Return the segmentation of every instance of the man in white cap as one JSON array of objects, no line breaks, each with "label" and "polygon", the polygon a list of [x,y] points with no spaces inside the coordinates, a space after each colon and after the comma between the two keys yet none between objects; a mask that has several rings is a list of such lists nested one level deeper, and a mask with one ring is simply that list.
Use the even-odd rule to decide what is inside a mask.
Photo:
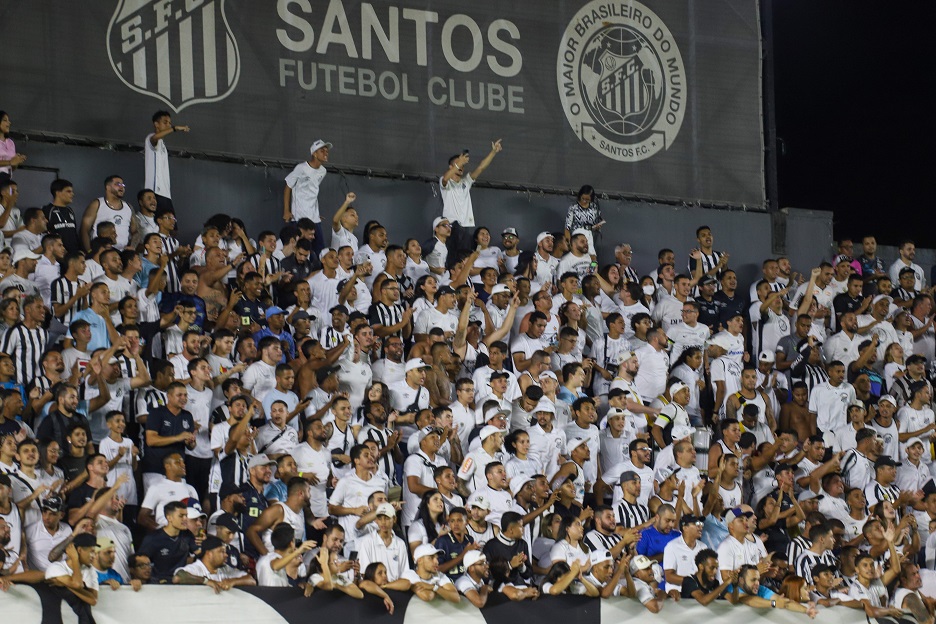
[{"label": "man in white cap", "polygon": [[868,338],[867,331],[879,336],[877,356],[878,362],[883,362],[887,346],[895,342],[900,343],[900,337],[893,325],[889,320],[890,314],[890,307],[894,300],[889,295],[878,294],[873,299],[866,313],[857,316],[858,329],[863,338]]},{"label": "man in white cap", "polygon": [[592,260],[589,254],[589,232],[581,227],[571,232],[570,248],[569,252],[562,257],[556,268],[555,274],[560,276],[570,272],[577,274],[580,279],[586,276],[591,266]]},{"label": "man in white cap", "polygon": [[287,222],[308,218],[315,224],[314,250],[318,252],[325,247],[319,207],[319,195],[321,183],[327,173],[324,165],[328,162],[331,143],[318,139],[310,147],[311,156],[309,160],[299,164],[285,177],[283,220]]},{"label": "man in white cap", "polygon": [[[407,361],[404,370],[404,380],[390,386],[390,407],[398,412],[396,424],[414,424],[416,415],[419,411],[430,408],[430,396],[429,391],[425,386],[426,373],[429,368],[428,364],[420,358],[414,358]],[[408,440],[409,436],[415,431],[413,427],[403,428],[404,445]]]},{"label": "man in white cap", "polygon": [[501,138],[491,142],[491,150],[471,173],[466,171],[470,157],[467,149],[449,159],[447,169],[439,181],[443,205],[442,217],[454,225],[453,245],[455,249],[468,249],[470,244],[469,231],[475,227],[475,221],[470,193],[470,189],[478,177],[486,170],[496,155],[502,151]]},{"label": "man in white cap", "polygon": [[447,217],[436,217],[433,221],[432,225],[433,233],[433,238],[423,245],[423,256],[432,273],[438,275],[443,275],[447,268],[449,252],[447,245],[449,240],[453,238],[452,235],[453,226]]},{"label": "man in white cap", "polygon": [[[502,449],[504,431],[493,425],[487,425],[480,430],[479,438],[481,442],[480,447],[468,453],[457,473],[461,492],[464,495],[474,492],[486,485],[487,479],[485,474],[487,465],[496,462],[503,464],[507,458]],[[503,477],[506,481],[506,472]]]},{"label": "man in white cap", "polygon": [[535,257],[537,261],[537,268],[535,278],[539,284],[552,284],[555,279],[559,260],[552,255],[554,243],[553,235],[549,232],[544,231],[538,234],[536,240],[537,249],[536,247]]},{"label": "man in white cap", "polygon": [[717,549],[718,557],[722,578],[728,578],[733,570],[737,570],[743,565],[751,565],[756,566],[767,554],[762,541],[758,539],[749,540],[749,519],[755,516],[753,512],[743,506],[728,510],[724,517],[729,533]]},{"label": "man in white cap", "polygon": [[555,407],[552,401],[544,397],[538,404],[534,411],[536,421],[528,430],[530,441],[529,455],[537,461],[540,472],[550,478],[559,468],[563,461],[562,456],[566,455],[566,437],[563,430],[555,426]]},{"label": "man in white cap", "polygon": [[484,607],[493,588],[489,582],[490,576],[490,570],[486,556],[477,550],[470,550],[465,553],[463,561],[466,572],[455,581],[455,586],[459,593],[463,595],[476,607],[480,609]]},{"label": "man in white cap", "polygon": [[659,613],[667,594],[658,586],[663,579],[662,567],[645,555],[637,555],[630,560],[629,567],[629,572],[632,577],[635,597],[652,613]]},{"label": "man in white cap", "polygon": [[[512,294],[511,290],[506,284],[500,283],[493,287],[489,300],[486,306],[494,330],[499,329],[503,324],[509,311],[509,305]],[[510,342],[510,332],[508,331],[505,341]]]},{"label": "man in white cap", "polygon": [[[371,563],[378,562],[385,565],[387,572],[387,579],[389,583],[399,580],[410,570],[408,566],[409,556],[408,548],[404,541],[393,532],[393,528],[396,516],[396,512],[390,503],[385,502],[377,505],[375,522],[377,526],[377,531],[369,532],[357,541],[357,545],[361,570],[365,570]],[[393,588],[405,590],[409,587]]]},{"label": "man in white cap", "polygon": [[409,589],[423,601],[430,602],[438,596],[452,603],[460,603],[460,598],[454,584],[448,576],[439,572],[438,554],[443,552],[428,544],[423,544],[416,548],[413,557],[417,569],[408,569],[404,571],[401,578],[411,583]]},{"label": "man in white cap", "polygon": [[651,434],[661,449],[672,442],[672,428],[678,425],[685,427],[691,427],[689,416],[685,408],[690,398],[690,389],[684,382],[678,381],[669,387],[670,402],[663,406],[652,427]]},{"label": "man in white cap", "polygon": [[28,278],[35,271],[38,261],[42,256],[25,247],[19,247],[14,250],[12,258],[12,263],[15,270],[0,282],[0,290],[6,290],[7,288],[14,287],[27,295],[40,295],[38,284]]},{"label": "man in white cap", "polygon": [[733,346],[733,342],[730,336],[725,332],[720,332],[707,341],[707,350],[710,361],[710,371],[712,390],[715,395],[714,410],[720,420],[725,414],[725,403],[728,398],[740,390],[741,384],[742,364],[729,355],[729,351]]},{"label": "man in white cap", "polygon": [[402,526],[407,527],[412,523],[416,516],[422,496],[430,490],[435,488],[434,472],[437,467],[447,466],[446,462],[438,453],[442,443],[440,430],[434,427],[425,427],[418,432],[419,440],[419,450],[407,457],[403,466],[404,481],[403,486],[403,497],[404,507],[402,521]]},{"label": "man in white cap", "polygon": [[896,479],[896,485],[903,491],[920,492],[926,483],[932,479],[928,466],[921,459],[924,452],[924,443],[920,437],[910,437],[904,444],[904,460],[897,470]]}]

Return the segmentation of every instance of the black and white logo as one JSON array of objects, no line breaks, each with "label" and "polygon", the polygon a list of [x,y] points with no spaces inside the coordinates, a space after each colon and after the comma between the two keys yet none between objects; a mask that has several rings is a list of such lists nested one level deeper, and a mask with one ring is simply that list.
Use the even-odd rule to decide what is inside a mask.
[{"label": "black and white logo", "polygon": [[649,158],[672,145],[682,125],[686,104],[686,76],[682,58],[675,39],[665,23],[651,10],[639,2],[615,3],[602,0],[593,0],[578,11],[564,32],[557,59],[557,79],[560,98],[567,118],[575,134],[605,156],[622,162],[638,162]]},{"label": "black and white logo", "polygon": [[240,60],[238,47],[225,14],[225,0],[119,0],[107,31],[107,50],[112,67],[122,81],[133,90],[160,99],[176,113],[193,104],[223,100],[234,91],[240,75]]}]

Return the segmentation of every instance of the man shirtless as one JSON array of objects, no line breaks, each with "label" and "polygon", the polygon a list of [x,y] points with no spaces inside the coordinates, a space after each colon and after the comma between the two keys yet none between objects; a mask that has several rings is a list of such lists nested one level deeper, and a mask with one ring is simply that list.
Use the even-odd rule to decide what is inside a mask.
[{"label": "man shirtless", "polygon": [[205,266],[196,268],[200,276],[197,293],[206,303],[206,318],[213,323],[217,320],[220,311],[224,309],[228,301],[228,292],[222,280],[230,272],[230,267],[227,262],[228,253],[218,247],[213,247],[205,251]]},{"label": "man shirtless", "polygon": [[808,438],[816,433],[816,427],[815,420],[810,417],[807,403],[808,395],[807,385],[803,382],[798,382],[793,385],[792,394],[792,401],[784,404],[781,408],[779,430],[795,430],[800,443],[805,442]]}]

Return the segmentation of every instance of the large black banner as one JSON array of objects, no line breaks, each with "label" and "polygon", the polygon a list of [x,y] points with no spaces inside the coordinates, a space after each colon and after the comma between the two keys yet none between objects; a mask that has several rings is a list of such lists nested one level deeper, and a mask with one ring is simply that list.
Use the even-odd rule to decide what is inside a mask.
[{"label": "large black banner", "polygon": [[170,147],[285,159],[304,160],[314,138],[334,142],[333,163],[418,174],[441,173],[449,156],[469,148],[475,160],[488,153],[491,139],[503,138],[505,148],[485,177],[492,180],[553,187],[575,187],[588,182],[602,191],[763,207],[764,193],[759,17],[757,0],[593,0],[520,2],[433,0],[97,0],[93,2],[30,1],[5,3],[0,11],[3,86],[1,107],[11,114],[15,131],[38,130],[140,143],[151,130],[149,118],[159,107],[173,110],[175,123],[191,125],[191,134],[170,137]]}]

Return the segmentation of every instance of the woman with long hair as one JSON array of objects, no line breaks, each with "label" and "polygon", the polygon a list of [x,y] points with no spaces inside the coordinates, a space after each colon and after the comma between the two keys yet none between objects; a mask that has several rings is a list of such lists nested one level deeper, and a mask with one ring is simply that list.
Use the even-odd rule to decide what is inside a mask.
[{"label": "woman with long hair", "polygon": [[537,276],[538,262],[535,252],[527,251],[523,251],[519,254],[517,264],[514,273],[515,278],[523,277],[530,281],[530,291],[537,291],[541,289],[543,285],[538,281]]},{"label": "woman with long hair", "polygon": [[691,346],[682,351],[671,369],[671,375],[678,378],[690,389],[690,400],[686,410],[694,427],[703,426],[703,417],[699,401],[700,392],[705,386],[704,380],[703,357],[701,347]]},{"label": "woman with long hair", "polygon": [[309,577],[307,583],[317,590],[324,591],[338,591],[357,599],[363,599],[363,592],[359,587],[340,573],[338,566],[337,553],[331,552],[328,548],[322,547],[317,556],[312,559],[309,565]]},{"label": "woman with long hair", "polygon": [[560,330],[565,327],[569,327],[575,330],[578,335],[573,352],[575,358],[581,360],[586,344],[587,336],[586,332],[587,324],[587,320],[583,312],[582,307],[577,301],[568,301],[559,306],[558,315],[560,326]]},{"label": "woman with long hair", "polygon": [[415,283],[415,298],[412,304],[414,319],[421,311],[434,309],[436,305],[436,294],[439,288],[438,280],[435,275],[427,274],[418,278]]},{"label": "woman with long hair", "polygon": [[430,268],[422,256],[422,249],[418,240],[414,238],[406,239],[404,247],[404,251],[406,255],[406,264],[404,270],[404,274],[408,277],[411,282],[416,282],[423,277],[430,274]]},{"label": "woman with long hair", "polygon": [[505,448],[511,455],[505,464],[505,469],[507,473],[508,479],[521,475],[527,475],[531,477],[537,473],[539,466],[535,459],[529,456],[530,446],[530,437],[526,430],[518,429],[507,436],[504,443]]},{"label": "woman with long hair", "polygon": [[416,548],[422,544],[434,545],[439,537],[448,533],[449,529],[446,522],[444,499],[437,489],[431,489],[424,493],[421,499],[414,522],[409,528],[408,541],[411,554],[415,552]]},{"label": "woman with long hair", "polygon": [[570,516],[563,519],[556,535],[556,541],[550,552],[550,560],[554,564],[559,560],[571,565],[575,560],[584,567],[589,561],[587,551],[583,548],[584,528],[582,521],[579,517]]},{"label": "woman with long hair", "polygon": [[0,300],[0,341],[2,341],[8,331],[20,321],[20,304],[16,299],[10,298]]},{"label": "woman with long hair", "polygon": [[545,595],[559,595],[563,594],[584,595],[591,597],[597,597],[601,594],[598,589],[584,577],[582,565],[576,560],[571,565],[562,560],[553,563],[543,580],[540,592]]},{"label": "woman with long hair", "polygon": [[550,554],[553,546],[556,542],[555,536],[556,536],[563,518],[559,513],[550,513],[544,515],[543,520],[540,526],[540,534],[534,538],[531,548],[532,562],[534,574],[541,577],[546,574],[551,566]]}]

